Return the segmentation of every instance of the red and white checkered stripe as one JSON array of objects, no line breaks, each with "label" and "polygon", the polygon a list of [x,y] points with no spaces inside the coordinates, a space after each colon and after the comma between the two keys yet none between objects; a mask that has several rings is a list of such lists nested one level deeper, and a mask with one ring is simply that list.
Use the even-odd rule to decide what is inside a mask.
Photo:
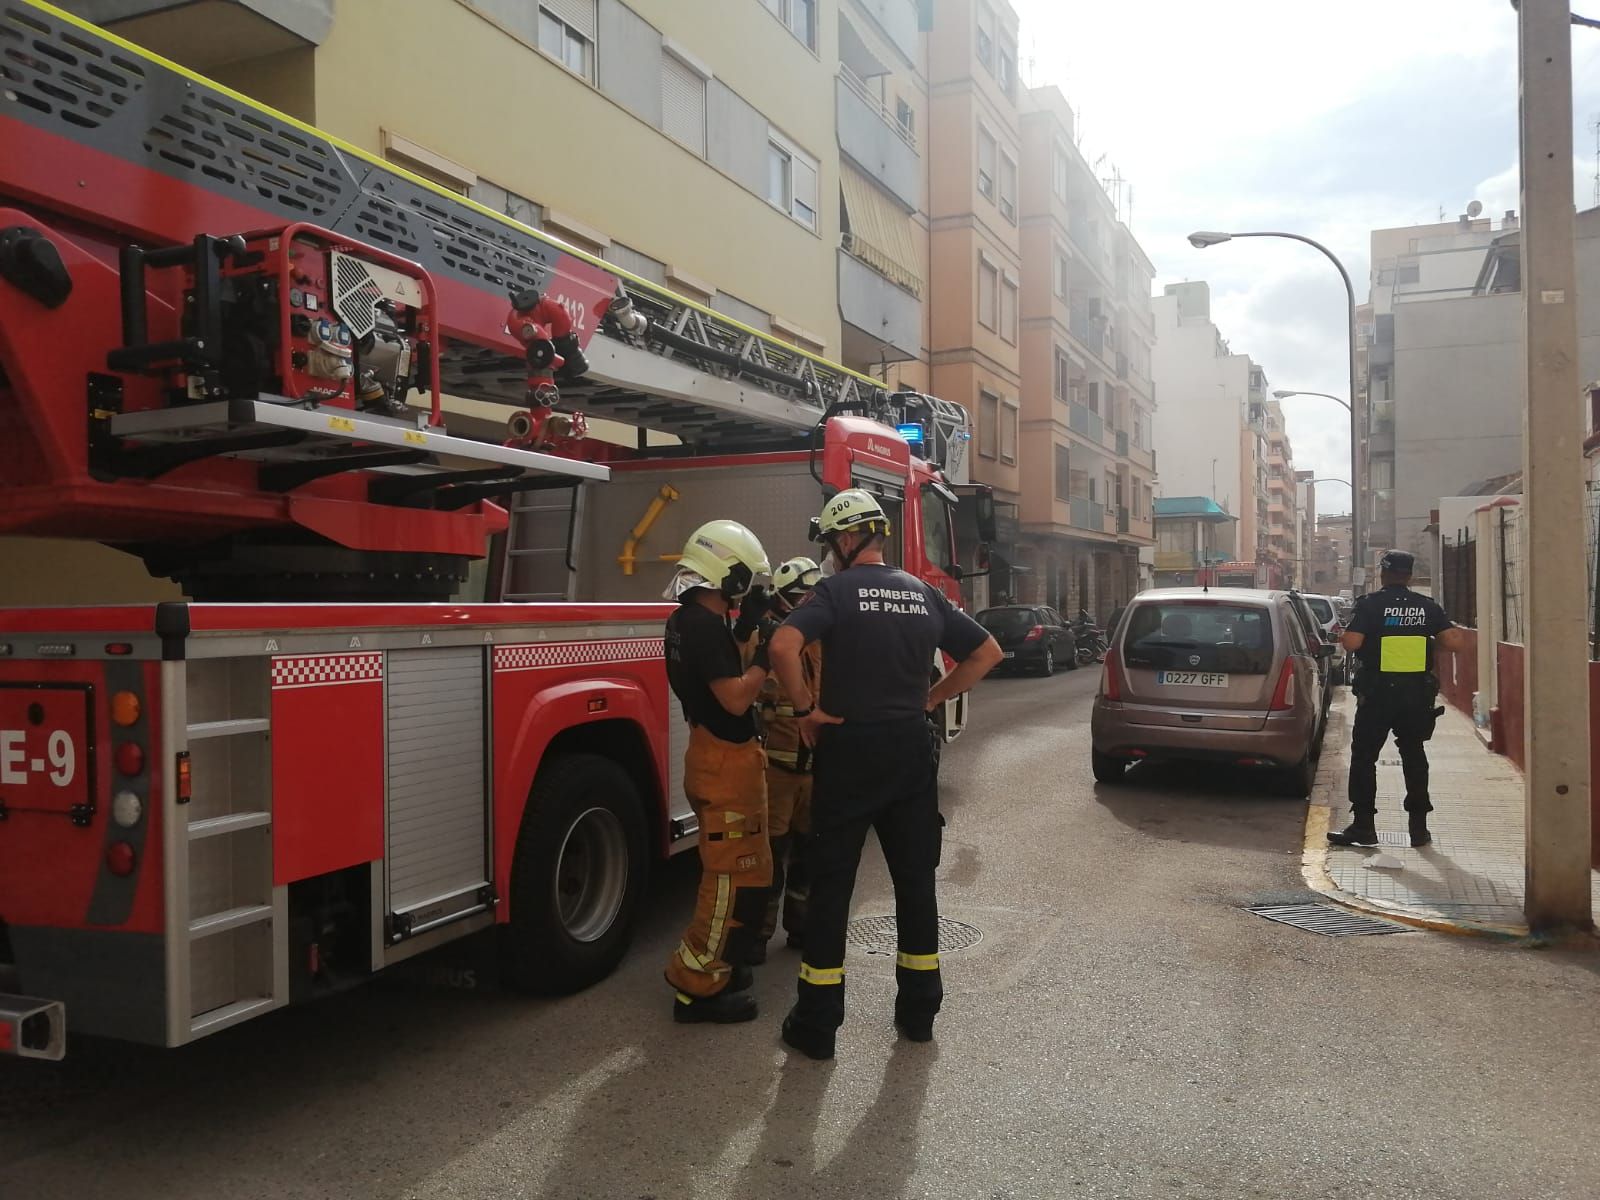
[{"label": "red and white checkered stripe", "polygon": [[348,653],[305,656],[279,656],[272,659],[271,685],[274,690],[363,683],[381,683],[383,676],[383,657],[381,653]]},{"label": "red and white checkered stripe", "polygon": [[585,641],[510,645],[497,647],[494,652],[494,670],[498,672],[525,671],[560,667],[660,660],[663,654],[663,638],[658,637],[595,641]]}]

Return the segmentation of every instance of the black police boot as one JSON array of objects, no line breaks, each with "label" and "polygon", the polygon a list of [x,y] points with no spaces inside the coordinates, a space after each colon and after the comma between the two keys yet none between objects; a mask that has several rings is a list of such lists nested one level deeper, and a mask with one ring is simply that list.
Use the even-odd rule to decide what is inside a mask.
[{"label": "black police boot", "polygon": [[727,988],[708,998],[693,998],[679,991],[674,997],[673,1018],[675,1022],[688,1024],[699,1023],[729,1024],[753,1020],[758,1014],[758,1006],[754,997],[742,992],[736,993]]},{"label": "black police boot", "polygon": [[835,1031],[825,1031],[800,1023],[792,1010],[782,1024],[781,1038],[786,1045],[814,1060],[832,1060],[835,1055]]},{"label": "black police boot", "polygon": [[1374,814],[1355,814],[1349,826],[1342,831],[1327,833],[1327,839],[1330,844],[1341,846],[1356,846],[1369,847],[1378,845],[1378,836],[1374,827]]},{"label": "black police boot", "polygon": [[934,1014],[913,1012],[896,1003],[894,1023],[901,1035],[911,1042],[924,1043],[933,1040]]},{"label": "black police boot", "polygon": [[1425,813],[1415,812],[1409,815],[1409,828],[1410,844],[1414,847],[1420,847],[1428,845],[1432,842],[1432,836],[1427,824],[1427,817]]}]

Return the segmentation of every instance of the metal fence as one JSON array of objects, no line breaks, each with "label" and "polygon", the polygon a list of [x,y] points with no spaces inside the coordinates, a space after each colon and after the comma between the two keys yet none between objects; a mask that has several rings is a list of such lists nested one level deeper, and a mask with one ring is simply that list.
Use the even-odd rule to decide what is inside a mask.
[{"label": "metal fence", "polygon": [[1495,509],[1493,533],[1497,542],[1497,557],[1502,564],[1501,581],[1502,596],[1501,629],[1497,631],[1500,642],[1525,643],[1523,602],[1524,588],[1523,563],[1523,526],[1521,506],[1508,506]]},{"label": "metal fence", "polygon": [[1588,607],[1589,639],[1591,660],[1600,660],[1600,483],[1592,481],[1587,484],[1587,520],[1588,584],[1589,602]]},{"label": "metal fence", "polygon": [[1442,559],[1439,584],[1439,600],[1452,620],[1457,624],[1472,628],[1477,628],[1477,544],[1472,530],[1463,527],[1454,535],[1445,535],[1442,540]]}]

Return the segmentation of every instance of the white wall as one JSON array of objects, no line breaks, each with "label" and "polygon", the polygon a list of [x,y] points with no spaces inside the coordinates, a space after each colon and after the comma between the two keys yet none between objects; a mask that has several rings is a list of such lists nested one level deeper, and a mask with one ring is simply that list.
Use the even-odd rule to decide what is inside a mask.
[{"label": "white wall", "polygon": [[[1152,305],[1156,327],[1153,372],[1159,404],[1154,417],[1155,443],[1160,465],[1160,494],[1167,496],[1209,496],[1231,514],[1240,513],[1241,419],[1248,383],[1249,360],[1244,355],[1221,355],[1217,329],[1205,316],[1180,316],[1180,296],[1171,292],[1154,298]],[[1188,291],[1184,299],[1194,301],[1205,284],[1175,285]],[[1213,458],[1216,487],[1213,495]]]}]

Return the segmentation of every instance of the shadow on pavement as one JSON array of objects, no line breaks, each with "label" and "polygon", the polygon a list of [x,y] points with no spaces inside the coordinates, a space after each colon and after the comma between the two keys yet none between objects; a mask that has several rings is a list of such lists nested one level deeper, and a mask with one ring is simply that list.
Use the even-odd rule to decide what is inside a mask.
[{"label": "shadow on pavement", "polygon": [[1276,777],[1261,771],[1193,763],[1146,763],[1130,768],[1121,784],[1094,784],[1094,800],[1124,824],[1144,835],[1171,841],[1270,850],[1298,847],[1305,818],[1305,798],[1290,796]]}]

